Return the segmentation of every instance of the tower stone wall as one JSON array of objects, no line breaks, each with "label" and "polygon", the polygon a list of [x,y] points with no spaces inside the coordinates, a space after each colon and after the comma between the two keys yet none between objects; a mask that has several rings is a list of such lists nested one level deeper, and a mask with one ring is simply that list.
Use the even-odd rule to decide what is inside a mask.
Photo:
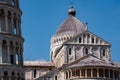
[{"label": "tower stone wall", "polygon": [[19,0],[0,0],[0,80],[16,80],[14,79],[20,80],[24,80],[24,76],[23,61],[23,44],[24,40],[21,35],[21,18],[22,12],[19,7]]}]

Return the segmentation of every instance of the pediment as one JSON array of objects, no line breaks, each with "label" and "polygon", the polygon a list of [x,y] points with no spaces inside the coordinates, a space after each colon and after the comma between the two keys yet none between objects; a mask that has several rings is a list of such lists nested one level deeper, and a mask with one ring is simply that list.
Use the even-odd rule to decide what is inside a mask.
[{"label": "pediment", "polygon": [[89,66],[114,66],[112,65],[111,64],[99,59],[100,58],[98,58],[91,54],[90,54],[86,56],[84,56],[84,57],[77,60],[70,64],[68,64],[70,65],[65,68],[69,68],[80,67]]},{"label": "pediment", "polygon": [[70,40],[65,43],[68,44],[82,44],[95,45],[106,45],[110,46],[111,44],[105,40],[100,37],[96,35],[91,32],[87,31],[88,32],[82,33],[76,36]]}]

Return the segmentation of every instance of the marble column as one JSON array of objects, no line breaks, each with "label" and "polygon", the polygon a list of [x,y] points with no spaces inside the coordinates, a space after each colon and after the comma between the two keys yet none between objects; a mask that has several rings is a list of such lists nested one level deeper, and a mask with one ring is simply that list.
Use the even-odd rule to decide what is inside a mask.
[{"label": "marble column", "polygon": [[20,59],[21,63],[21,67],[23,64],[23,51],[20,52],[21,56],[20,55],[21,59],[21,61]]},{"label": "marble column", "polygon": [[8,24],[8,14],[6,10],[5,12],[5,25],[6,31],[7,33],[9,29]]},{"label": "marble column", "polygon": [[20,49],[18,49],[18,65],[21,66],[21,56]]},{"label": "marble column", "polygon": [[12,12],[11,14],[11,33],[14,33],[14,26],[15,28],[14,23],[14,16]]},{"label": "marble column", "polygon": [[101,49],[100,51],[101,47],[99,45],[97,52],[98,57],[101,59],[102,58],[101,55]]},{"label": "marble column", "polygon": [[13,49],[15,50],[13,50],[14,60],[14,64],[16,64],[16,58],[17,52],[16,51],[16,47],[15,44]]},{"label": "marble column", "polygon": [[93,69],[91,67],[91,78],[93,78]]},{"label": "marble column", "polygon": [[118,74],[118,79],[120,79],[120,70]]},{"label": "marble column", "polygon": [[88,40],[87,42],[87,35],[85,35],[85,42],[87,45]]},{"label": "marble column", "polygon": [[18,22],[18,16],[16,19],[16,34],[19,35],[19,31]]},{"label": "marble column", "polygon": [[2,57],[2,40],[0,43],[0,63],[2,63],[3,62]]},{"label": "marble column", "polygon": [[110,69],[108,69],[109,78],[110,80]]},{"label": "marble column", "polygon": [[99,78],[99,68],[97,68],[97,78]]},{"label": "marble column", "polygon": [[66,71],[64,74],[64,79],[66,80]]},{"label": "marble column", "polygon": [[76,54],[76,46],[73,46],[73,49],[71,50],[74,55],[74,59],[75,61],[77,57]]},{"label": "marble column", "polygon": [[21,37],[21,20],[19,16],[18,28],[19,26],[19,34]]},{"label": "marble column", "polygon": [[81,77],[81,68],[80,70],[80,79]]},{"label": "marble column", "polygon": [[94,37],[94,44],[96,44],[96,37]]},{"label": "marble column", "polygon": [[87,78],[87,69],[85,69],[85,78]]},{"label": "marble column", "polygon": [[89,44],[93,43],[91,41],[92,37],[91,33],[90,35],[89,42]]},{"label": "marble column", "polygon": [[84,40],[83,33],[81,36],[81,42],[83,45]]},{"label": "marble column", "polygon": [[103,76],[105,79],[105,68],[103,68]]},{"label": "marble column", "polygon": [[7,51],[8,55],[7,53],[8,61],[6,62],[10,63],[10,45],[11,44],[7,43]]},{"label": "marble column", "polygon": [[114,70],[112,70],[113,72],[113,79],[115,79],[114,73],[115,75]]},{"label": "marble column", "polygon": [[69,72],[70,71],[67,71],[68,79],[70,79],[69,74],[70,76]]},{"label": "marble column", "polygon": [[67,63],[69,63],[69,57],[67,49],[67,46],[65,44],[64,49],[64,61],[65,65]]},{"label": "marble column", "polygon": [[90,47],[89,52],[91,54],[93,54],[92,49],[92,47]]},{"label": "marble column", "polygon": [[2,30],[1,31],[2,26],[2,19],[0,19],[0,33]]}]

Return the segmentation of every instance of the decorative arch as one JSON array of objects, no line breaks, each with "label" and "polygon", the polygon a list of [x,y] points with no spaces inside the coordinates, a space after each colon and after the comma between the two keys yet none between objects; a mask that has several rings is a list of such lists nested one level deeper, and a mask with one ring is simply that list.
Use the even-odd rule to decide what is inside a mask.
[{"label": "decorative arch", "polygon": [[3,56],[2,54],[3,60],[3,62],[6,63],[8,62],[8,58],[7,57],[8,53],[7,46],[7,40],[3,40],[2,43],[2,52]]},{"label": "decorative arch", "polygon": [[17,77],[18,75],[17,80],[20,80],[20,73],[18,71],[17,75]]},{"label": "decorative arch", "polygon": [[3,80],[8,80],[8,72],[6,71],[5,70]]},{"label": "decorative arch", "polygon": [[12,6],[15,6],[15,0],[12,0],[11,3]]},{"label": "decorative arch", "polygon": [[7,28],[2,26],[5,26],[5,19],[4,14],[5,16],[5,11],[6,10],[2,9],[0,11],[0,21],[1,25],[0,23],[1,30],[0,31],[5,31],[6,29]]}]

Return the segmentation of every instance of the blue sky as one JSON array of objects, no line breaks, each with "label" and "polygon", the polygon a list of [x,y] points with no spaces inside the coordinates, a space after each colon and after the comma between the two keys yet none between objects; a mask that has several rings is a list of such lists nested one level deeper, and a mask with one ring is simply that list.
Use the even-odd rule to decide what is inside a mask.
[{"label": "blue sky", "polygon": [[[23,12],[22,17],[22,34],[25,40],[24,45],[24,60],[49,60],[50,46],[50,39],[53,34],[55,34],[56,30],[59,28],[60,24],[68,18],[68,13],[67,13],[70,6],[69,1],[71,0],[20,0],[20,4],[22,12]],[[111,51],[112,55],[112,61],[120,61],[120,18],[120,0],[72,0],[73,2],[74,7],[77,13],[76,17],[82,21],[84,24],[87,20],[89,31],[90,31],[106,40],[112,44]]]}]

